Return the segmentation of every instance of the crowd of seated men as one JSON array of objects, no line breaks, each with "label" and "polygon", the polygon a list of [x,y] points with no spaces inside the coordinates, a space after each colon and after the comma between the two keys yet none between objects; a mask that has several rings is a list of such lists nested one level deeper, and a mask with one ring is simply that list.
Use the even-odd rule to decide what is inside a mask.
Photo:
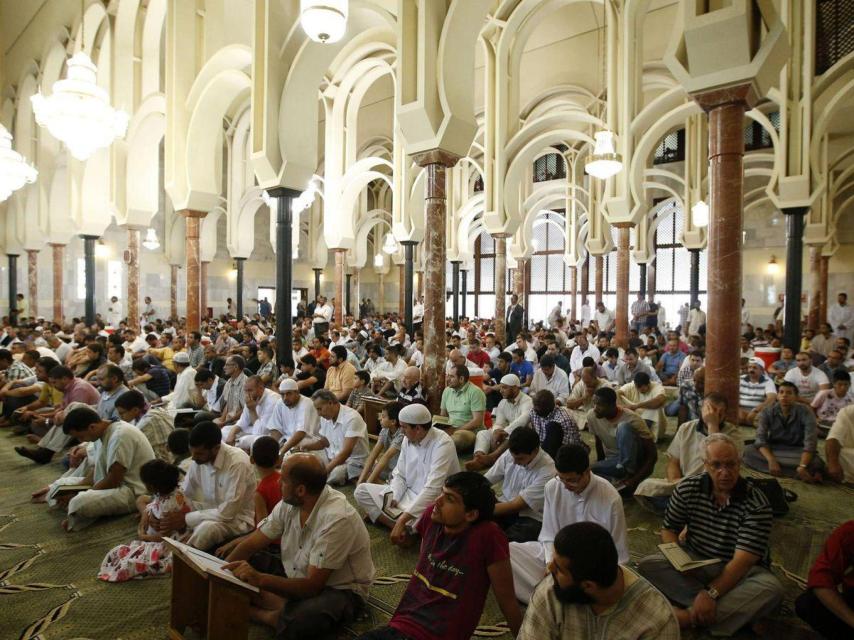
[{"label": "crowd of seated men", "polygon": [[[771,507],[765,494],[741,474],[741,467],[811,483],[854,482],[854,404],[851,392],[850,326],[829,324],[769,365],[755,350],[779,345],[780,326],[753,328],[744,314],[739,407],[704,389],[704,313],[695,306],[673,331],[658,326],[658,307],[632,304],[632,336],[624,348],[613,337],[613,314],[602,305],[579,324],[553,309],[548,322],[510,327],[507,346],[496,339],[494,320],[448,322],[444,390],[422,386],[423,342],[420,332],[410,337],[396,318],[365,312],[338,325],[330,318],[335,302],[321,297],[305,307],[293,330],[292,362],[277,363],[273,317],[210,319],[197,331],[147,317],[140,333],[124,322],[117,327],[23,319],[0,333],[1,426],[10,432],[17,453],[34,464],[58,466],[56,480],[32,491],[32,500],[65,513],[61,527],[70,534],[83,531],[104,516],[140,513],[139,549],[170,536],[223,556],[235,575],[261,589],[252,602],[251,619],[276,629],[279,638],[322,637],[361,615],[375,572],[366,525],[385,528],[391,546],[421,545],[412,579],[388,625],[365,634],[371,639],[470,638],[491,590],[511,630],[518,638],[679,638],[679,628],[703,627],[725,637],[747,627],[766,635],[784,591],[770,568]],[[849,522],[831,537],[796,608],[805,621],[829,638],[851,629],[854,540]],[[716,560],[690,573],[679,572],[661,552],[631,563],[622,501],[632,497],[662,518],[661,543],[677,542],[691,558]],[[120,581],[128,577],[108,553],[101,575]],[[667,442],[664,478],[653,477],[661,441]],[[370,424],[369,402],[383,407],[376,424]],[[747,444],[739,427],[754,427]],[[356,486],[350,499],[338,488]]]}]

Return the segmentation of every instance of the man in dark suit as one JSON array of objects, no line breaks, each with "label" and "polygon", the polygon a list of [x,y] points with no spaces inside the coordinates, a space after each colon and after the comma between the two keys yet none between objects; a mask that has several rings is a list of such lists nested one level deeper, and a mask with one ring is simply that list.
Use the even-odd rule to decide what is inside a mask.
[{"label": "man in dark suit", "polygon": [[510,344],[515,340],[517,334],[522,331],[524,320],[524,308],[518,302],[518,296],[514,293],[511,297],[511,303],[507,311],[506,323],[507,325],[507,343]]}]

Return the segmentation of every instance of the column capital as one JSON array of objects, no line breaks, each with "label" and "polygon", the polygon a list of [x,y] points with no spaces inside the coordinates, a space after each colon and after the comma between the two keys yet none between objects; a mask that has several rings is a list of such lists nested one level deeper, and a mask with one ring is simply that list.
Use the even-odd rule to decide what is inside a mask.
[{"label": "column capital", "polygon": [[80,234],[80,236],[79,237],[85,240],[97,240],[101,238],[102,237],[98,235],[86,234]]},{"label": "column capital", "polygon": [[707,91],[692,93],[691,97],[703,111],[708,112],[714,109],[725,105],[734,104],[743,104],[747,110],[754,107],[759,100],[755,85],[751,82],[733,86],[720,88]]},{"label": "column capital", "polygon": [[460,156],[450,152],[440,149],[434,149],[414,154],[411,157],[419,167],[424,167],[434,164],[438,164],[447,167],[452,167],[459,161]]},{"label": "column capital", "polygon": [[203,211],[188,209],[184,209],[176,212],[176,213],[184,217],[189,218],[204,218],[208,213],[207,211]]},{"label": "column capital", "polygon": [[[612,226],[619,229],[627,228],[628,229],[634,228],[635,224],[630,222],[616,222],[618,223],[614,223],[610,226]],[[594,257],[601,257],[601,255],[597,255]]]},{"label": "column capital", "polygon": [[266,189],[266,191],[271,197],[280,198],[288,197],[292,198],[296,198],[300,196],[302,192],[298,190],[282,186],[270,188]]},{"label": "column capital", "polygon": [[401,245],[405,246],[410,245],[415,246],[420,243],[419,242],[414,240],[403,240],[399,241]]},{"label": "column capital", "polygon": [[784,215],[806,215],[810,211],[810,207],[804,206],[794,206],[790,207],[782,208],[781,211]]}]

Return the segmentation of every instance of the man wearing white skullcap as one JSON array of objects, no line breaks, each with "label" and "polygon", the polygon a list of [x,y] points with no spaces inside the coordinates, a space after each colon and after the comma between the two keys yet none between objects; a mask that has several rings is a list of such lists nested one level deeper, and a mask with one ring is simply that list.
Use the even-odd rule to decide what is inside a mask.
[{"label": "man wearing white skullcap", "polygon": [[271,428],[282,434],[280,454],[284,455],[299,445],[316,441],[319,429],[319,417],[311,399],[302,395],[295,380],[289,378],[283,380],[278,387],[283,400],[275,406],[271,420]]},{"label": "man wearing white skullcap", "polygon": [[480,431],[476,435],[474,458],[465,464],[467,470],[477,470],[489,468],[507,448],[507,438],[511,430],[507,429],[519,416],[529,414],[533,407],[532,399],[521,390],[521,382],[517,375],[511,373],[503,376],[500,381],[499,388],[502,398],[496,409],[494,427]]},{"label": "man wearing white skullcap", "polygon": [[392,543],[401,544],[407,539],[421,514],[440,494],[446,478],[460,469],[455,446],[450,436],[440,429],[432,427],[432,416],[428,408],[420,404],[411,404],[401,409],[398,419],[405,436],[396,466],[389,485],[363,483],[356,488],[353,498],[373,522],[379,522],[392,530],[390,538]]}]

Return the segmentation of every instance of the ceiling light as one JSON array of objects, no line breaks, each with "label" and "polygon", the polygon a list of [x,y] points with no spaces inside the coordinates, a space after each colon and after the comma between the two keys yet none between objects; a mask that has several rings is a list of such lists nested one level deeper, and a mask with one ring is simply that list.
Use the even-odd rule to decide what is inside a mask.
[{"label": "ceiling light", "polygon": [[146,233],[146,237],[142,244],[146,249],[153,251],[159,248],[160,244],[156,234],[156,232],[153,228],[149,228]]},{"label": "ceiling light", "polygon": [[595,135],[595,144],[594,151],[590,159],[585,165],[585,172],[592,176],[603,180],[611,177],[621,171],[623,167],[620,155],[615,152],[614,135],[611,131],[599,131]]},{"label": "ceiling light", "polygon": [[393,236],[391,232],[386,234],[382,248],[383,251],[388,254],[395,254],[398,250],[398,245]]},{"label": "ceiling light", "polygon": [[12,136],[1,123],[0,126],[0,202],[5,201],[15,191],[27,184],[35,181],[38,174],[34,167],[27,162],[21,154],[12,149]]},{"label": "ceiling light", "polygon": [[384,264],[384,259],[382,255],[382,254],[377,253],[374,257],[374,267],[378,268],[382,268]]},{"label": "ceiling light", "polygon": [[780,270],[780,266],[777,262],[776,256],[772,255],[766,267],[768,274],[773,275],[777,275]]},{"label": "ceiling light", "polygon": [[341,39],[346,32],[349,4],[348,0],[300,0],[300,25],[312,41],[323,43],[334,43]]},{"label": "ceiling light", "polygon": [[691,208],[693,224],[698,227],[707,227],[709,223],[709,206],[702,200],[700,200]]},{"label": "ceiling light", "polygon": [[95,256],[99,258],[106,258],[111,255],[111,251],[109,247],[104,243],[103,239],[99,239],[95,247]]}]

